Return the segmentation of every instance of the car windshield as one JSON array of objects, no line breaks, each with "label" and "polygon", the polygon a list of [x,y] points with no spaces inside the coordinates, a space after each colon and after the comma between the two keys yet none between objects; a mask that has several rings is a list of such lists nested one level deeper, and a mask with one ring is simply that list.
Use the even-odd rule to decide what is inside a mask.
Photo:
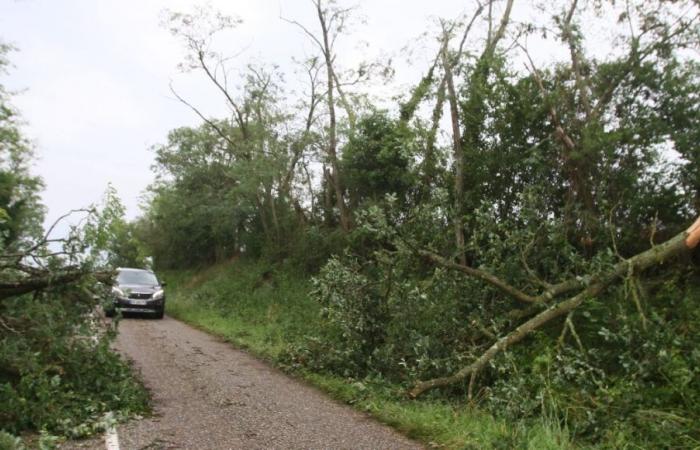
[{"label": "car windshield", "polygon": [[117,283],[120,285],[152,285],[154,286],[159,284],[154,274],[150,272],[146,271],[141,271],[132,270],[128,271],[120,271],[117,277]]}]

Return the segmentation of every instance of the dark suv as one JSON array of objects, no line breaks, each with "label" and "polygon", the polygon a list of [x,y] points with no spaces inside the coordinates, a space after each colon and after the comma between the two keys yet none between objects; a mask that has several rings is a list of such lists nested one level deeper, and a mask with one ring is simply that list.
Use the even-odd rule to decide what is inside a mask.
[{"label": "dark suv", "polygon": [[112,287],[111,294],[111,305],[107,307],[105,312],[108,317],[112,317],[118,310],[122,312],[133,313],[147,313],[154,314],[157,319],[163,318],[165,306],[165,294],[163,288],[165,283],[160,283],[152,271],[132,268],[118,268],[115,283]]}]

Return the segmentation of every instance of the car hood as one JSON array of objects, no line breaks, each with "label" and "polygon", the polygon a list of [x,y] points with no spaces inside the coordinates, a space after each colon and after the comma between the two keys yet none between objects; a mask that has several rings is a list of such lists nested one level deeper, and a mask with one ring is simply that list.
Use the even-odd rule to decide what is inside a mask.
[{"label": "car hood", "polygon": [[159,286],[148,285],[128,284],[120,284],[116,287],[126,292],[152,293],[155,293],[162,288]]}]

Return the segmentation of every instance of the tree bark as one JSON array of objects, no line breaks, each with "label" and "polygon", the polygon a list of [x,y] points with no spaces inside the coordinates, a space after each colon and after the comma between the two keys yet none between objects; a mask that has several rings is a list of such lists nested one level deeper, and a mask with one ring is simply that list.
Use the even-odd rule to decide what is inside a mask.
[{"label": "tree bark", "polygon": [[346,95],[343,90],[334,68],[332,71],[335,87],[338,93],[340,103],[345,110],[347,114],[351,132],[355,129],[356,121],[356,115]]},{"label": "tree bark", "polygon": [[478,269],[470,267],[464,264],[459,264],[432,252],[425,250],[418,250],[419,254],[433,263],[445,268],[458,271],[472,277],[477,278],[489,284],[502,292],[515,299],[524,303],[538,303],[538,298],[527,294],[508,284],[491,273]]},{"label": "tree bark", "polygon": [[[466,29],[459,47],[455,60],[451,60],[449,53],[449,31],[443,24],[443,39],[442,58],[451,117],[453,146],[453,155],[455,171],[453,213],[453,223],[456,246],[460,263],[466,265],[464,220],[465,152],[463,145],[460,125],[456,91],[453,76],[453,69],[461,57],[466,38],[475,20],[483,12],[483,5],[480,5]],[[470,78],[470,87],[473,92],[478,91],[485,82],[488,74],[488,67],[499,42],[503,38],[509,22],[514,0],[508,0],[497,31],[493,36],[489,33],[489,38],[473,72]],[[475,124],[465,123],[465,128],[473,134],[477,134],[482,125],[481,120],[477,120]],[[476,100],[472,99],[471,103],[479,109],[483,109],[483,100],[480,94]],[[476,144],[472,142],[472,148]]]}]

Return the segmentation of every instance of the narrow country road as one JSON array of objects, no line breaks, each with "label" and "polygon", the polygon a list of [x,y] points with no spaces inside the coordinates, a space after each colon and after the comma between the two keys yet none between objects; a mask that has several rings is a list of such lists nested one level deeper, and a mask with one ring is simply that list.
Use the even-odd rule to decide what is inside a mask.
[{"label": "narrow country road", "polygon": [[[315,389],[291,378],[264,363],[218,339],[167,316],[164,320],[125,319],[120,323],[120,333],[115,346],[133,362],[153,396],[154,413],[152,417],[120,426],[117,430],[121,450],[192,449],[288,449],[297,448],[320,449],[413,449],[422,447],[389,428],[348,407],[338,404]],[[64,448],[105,448],[105,438],[87,442],[67,444]]]}]

